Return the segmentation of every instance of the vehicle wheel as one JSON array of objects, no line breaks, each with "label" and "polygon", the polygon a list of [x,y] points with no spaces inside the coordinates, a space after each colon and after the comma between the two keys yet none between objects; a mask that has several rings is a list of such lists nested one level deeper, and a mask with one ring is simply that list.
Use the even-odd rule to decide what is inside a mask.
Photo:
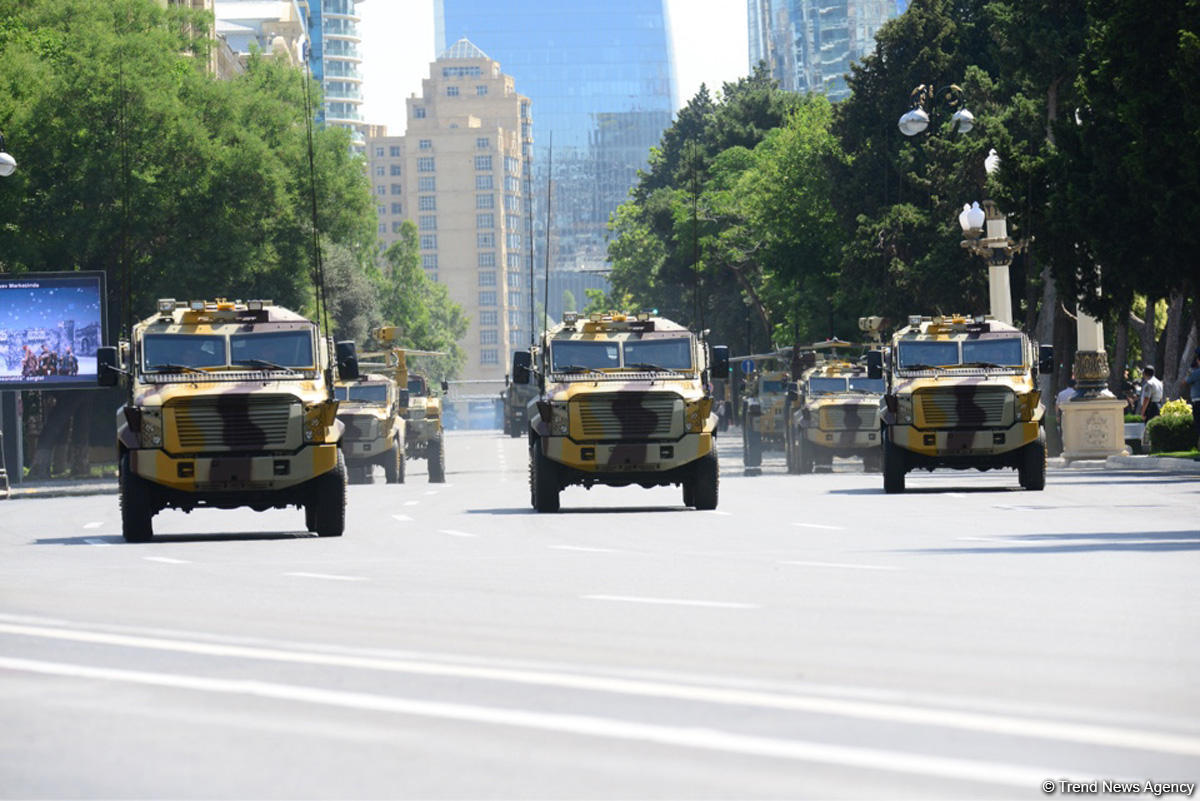
[{"label": "vehicle wheel", "polygon": [[535,442],[530,451],[530,482],[532,507],[539,513],[549,513],[558,512],[560,508],[560,488],[558,483],[557,470],[555,464],[541,453],[540,446]]},{"label": "vehicle wheel", "polygon": [[509,430],[510,437],[515,438],[522,436],[524,426],[522,421],[518,419],[513,419],[510,424],[510,432]]},{"label": "vehicle wheel", "polygon": [[802,474],[811,474],[813,471],[813,461],[812,446],[807,440],[802,431],[796,443],[796,452],[797,473]]},{"label": "vehicle wheel", "polygon": [[903,454],[894,444],[887,440],[885,431],[882,447],[883,451],[882,456],[884,487],[885,493],[891,494],[905,492],[905,476],[906,472]]},{"label": "vehicle wheel", "polygon": [[697,461],[694,475],[692,479],[692,496],[696,510],[712,510],[717,508],[719,497],[719,468],[717,453],[713,451]]},{"label": "vehicle wheel", "polygon": [[1030,443],[1023,448],[1020,462],[1018,466],[1019,485],[1029,491],[1042,491],[1045,486],[1046,460],[1046,451],[1044,435],[1040,435],[1038,439]]},{"label": "vehicle wheel", "polygon": [[305,521],[306,531],[315,532],[317,524],[315,510],[315,505],[311,504],[304,504],[303,509],[305,516]]},{"label": "vehicle wheel", "polygon": [[370,483],[371,479],[371,465],[366,466],[354,464],[355,465],[348,465],[346,469],[347,475],[347,483],[356,485]]},{"label": "vehicle wheel", "polygon": [[439,434],[427,444],[428,464],[429,483],[445,483],[444,460],[444,444],[443,433]]},{"label": "vehicle wheel", "polygon": [[336,467],[313,480],[313,497],[306,505],[306,521],[311,517],[312,523],[311,529],[316,531],[319,537],[335,537],[342,536],[345,525],[346,493],[346,469],[344,457],[339,450]]},{"label": "vehicle wheel", "polygon": [[384,454],[383,461],[386,482],[390,484],[401,483],[403,476],[403,453],[399,447],[399,445],[394,443],[391,449]]},{"label": "vehicle wheel", "polygon": [[798,470],[795,458],[795,447],[790,429],[789,428],[785,434],[784,446],[786,469],[788,474],[795,474]]},{"label": "vehicle wheel", "polygon": [[868,452],[863,455],[863,468],[865,473],[876,473],[881,472],[882,466],[881,467],[882,460],[880,454],[875,452]]},{"label": "vehicle wheel", "polygon": [[683,481],[682,486],[683,502],[686,507],[695,507],[695,497],[694,478],[688,478]]},{"label": "vehicle wheel", "polygon": [[119,463],[119,497],[123,537],[126,542],[148,542],[153,538],[152,518],[156,510],[153,497],[153,485],[131,471],[131,454],[127,452],[121,455]]},{"label": "vehicle wheel", "polygon": [[762,446],[761,433],[749,427],[745,431],[746,442],[745,449],[745,466],[750,467],[756,467],[761,465],[762,459]]}]

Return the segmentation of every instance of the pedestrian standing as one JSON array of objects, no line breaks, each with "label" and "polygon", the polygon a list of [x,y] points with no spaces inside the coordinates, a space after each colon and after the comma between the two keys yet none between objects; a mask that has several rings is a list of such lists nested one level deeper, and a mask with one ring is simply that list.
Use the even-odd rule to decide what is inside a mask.
[{"label": "pedestrian standing", "polygon": [[1200,346],[1194,353],[1190,372],[1180,380],[1180,388],[1188,386],[1192,413],[1193,426],[1200,448]]},{"label": "pedestrian standing", "polygon": [[1140,413],[1147,422],[1158,416],[1163,398],[1163,389],[1162,382],[1155,375],[1154,366],[1146,365],[1143,370],[1143,382]]}]

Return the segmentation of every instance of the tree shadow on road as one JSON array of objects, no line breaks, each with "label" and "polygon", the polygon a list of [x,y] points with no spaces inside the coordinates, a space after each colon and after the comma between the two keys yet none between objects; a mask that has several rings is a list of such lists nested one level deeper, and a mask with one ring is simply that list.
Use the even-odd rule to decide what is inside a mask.
[{"label": "tree shadow on road", "polygon": [[1132,551],[1151,552],[1175,552],[1200,550],[1200,530],[1182,531],[1056,533],[997,536],[994,545],[985,541],[976,546],[941,548],[905,549],[908,553],[969,554],[1021,554],[1080,553]]}]

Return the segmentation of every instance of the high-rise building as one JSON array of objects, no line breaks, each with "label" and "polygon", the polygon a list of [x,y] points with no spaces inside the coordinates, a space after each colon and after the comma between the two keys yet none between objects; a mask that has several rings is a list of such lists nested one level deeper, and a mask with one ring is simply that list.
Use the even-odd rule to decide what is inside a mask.
[{"label": "high-rise building", "polygon": [[451,45],[431,64],[430,77],[422,81],[422,95],[407,98],[407,135],[371,137],[367,143],[368,166],[379,218],[378,240],[386,247],[398,240],[403,222],[411,219],[417,226],[422,264],[430,278],[446,285],[452,299],[462,305],[471,325],[464,346],[468,356],[463,378],[501,380],[507,372],[512,348],[528,346],[530,313],[528,216],[530,184],[528,178],[532,118],[530,99],[517,93],[513,77],[501,72],[501,65],[465,38]]},{"label": "high-rise building", "polygon": [[304,22],[296,0],[215,0],[215,5],[209,0],[215,15],[217,37],[232,50],[243,67],[253,52],[270,53],[286,56],[291,64],[301,65],[308,40]]},{"label": "high-rise building", "polygon": [[752,70],[761,60],[766,62],[773,76],[784,90],[823,93],[833,100],[845,99],[850,91],[844,76],[850,72],[850,64],[873,50],[875,34],[882,25],[898,13],[896,0],[747,0],[750,66]]},{"label": "high-rise building", "polygon": [[[435,44],[439,47],[465,36],[499,61],[533,103],[536,120],[536,146],[533,158],[537,263],[542,270],[547,170],[551,169],[550,143],[553,137],[553,174],[551,264],[555,270],[603,269],[606,259],[609,218],[636,182],[637,171],[647,166],[650,149],[658,144],[676,109],[674,70],[668,17],[664,0],[575,0],[565,4],[556,0],[434,0]],[[557,316],[559,300],[551,297],[550,313]]]},{"label": "high-rise building", "polygon": [[325,124],[350,129],[354,148],[361,153],[365,142],[365,126],[361,112],[363,79],[360,68],[362,62],[361,43],[358,25],[357,4],[365,0],[296,0],[307,30],[309,45],[308,59],[313,78],[321,85],[324,93],[324,103],[316,118]]}]

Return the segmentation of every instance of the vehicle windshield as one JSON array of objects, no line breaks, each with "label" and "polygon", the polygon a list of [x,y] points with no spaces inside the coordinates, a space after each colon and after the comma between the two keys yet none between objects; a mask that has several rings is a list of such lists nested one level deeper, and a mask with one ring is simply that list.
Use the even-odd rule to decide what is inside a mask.
[{"label": "vehicle windshield", "polygon": [[883,394],[885,391],[885,383],[883,379],[873,379],[862,376],[849,377],[850,390],[878,394]]},{"label": "vehicle windshield", "polygon": [[144,369],[168,368],[169,366],[198,368],[223,366],[227,364],[225,336],[219,335],[179,334],[149,334],[144,337],[142,343]]},{"label": "vehicle windshield", "polygon": [[265,362],[287,368],[303,367],[308,368],[314,366],[313,349],[313,339],[309,330],[288,330],[258,333],[235,334],[230,337],[231,363],[235,365],[252,365],[256,362]]},{"label": "vehicle windshield", "polygon": [[[619,345],[615,342],[606,342],[562,340],[553,342],[551,346],[552,369],[556,371],[568,371],[581,368],[599,369],[619,367]],[[580,372],[588,371],[584,369]]]},{"label": "vehicle windshield", "polygon": [[1018,367],[1023,365],[1023,353],[1022,340],[1018,337],[969,340],[962,342],[962,360],[963,364],[979,363]]},{"label": "vehicle windshield", "polygon": [[383,384],[358,384],[349,386],[339,386],[335,388],[335,395],[339,400],[364,402],[378,404],[387,404],[387,386]]},{"label": "vehicle windshield", "polygon": [[958,343],[954,341],[905,341],[900,343],[898,349],[899,353],[898,364],[899,369],[907,369],[917,366],[928,366],[935,367],[959,364]]},{"label": "vehicle windshield", "polygon": [[817,394],[837,393],[847,391],[847,383],[845,378],[839,377],[811,377],[808,383],[810,392]]},{"label": "vehicle windshield", "polygon": [[624,364],[628,366],[647,364],[670,369],[688,370],[692,369],[691,342],[688,338],[673,338],[671,339],[656,339],[629,341],[624,342]]},{"label": "vehicle windshield", "polygon": [[781,393],[785,391],[785,382],[781,380],[765,380],[761,382],[761,393]]},{"label": "vehicle windshield", "polygon": [[415,377],[410,377],[407,382],[407,389],[411,396],[424,396],[427,392],[426,384],[423,378]]}]

